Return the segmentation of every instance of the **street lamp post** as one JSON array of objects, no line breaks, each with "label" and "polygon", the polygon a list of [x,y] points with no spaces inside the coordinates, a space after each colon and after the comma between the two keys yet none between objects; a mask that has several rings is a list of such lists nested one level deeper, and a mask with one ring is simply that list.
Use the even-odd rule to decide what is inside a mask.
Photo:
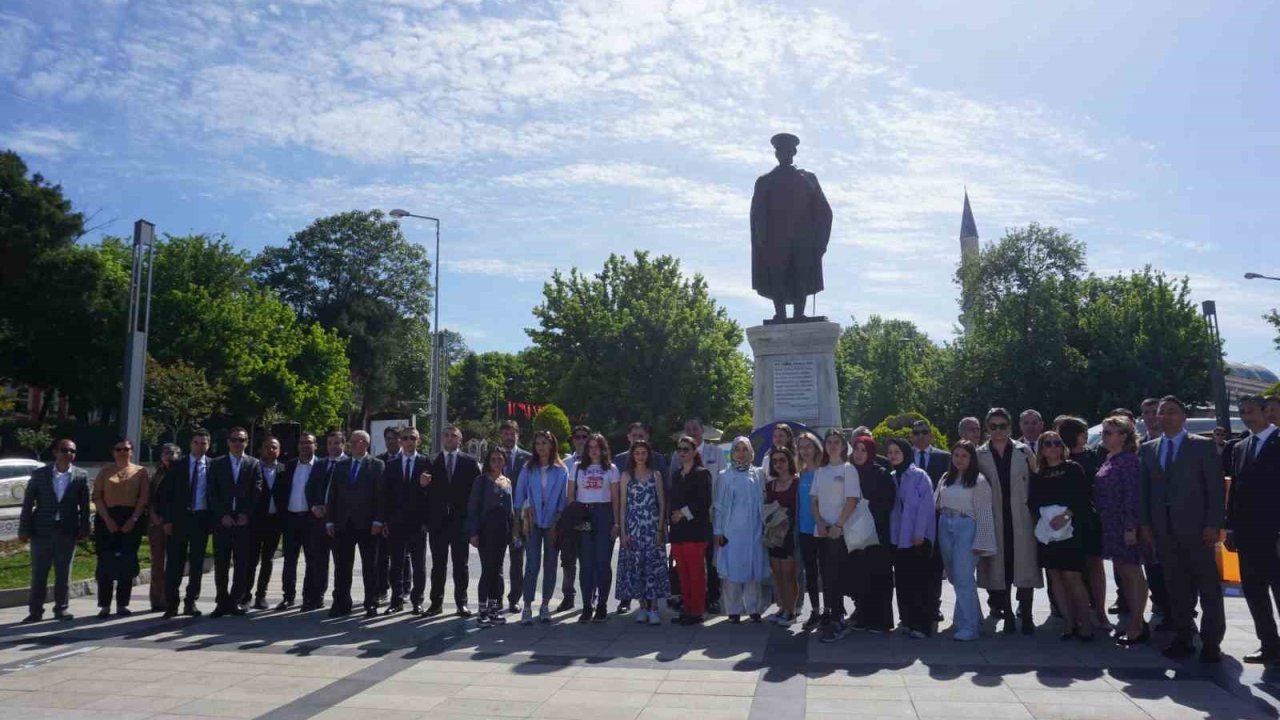
[{"label": "street lamp post", "polygon": [[1244,278],[1248,280],[1259,279],[1263,279],[1276,281],[1280,281],[1280,277],[1276,277],[1264,275],[1257,273],[1249,272],[1244,274]]},{"label": "street lamp post", "polygon": [[443,337],[439,327],[440,287],[440,219],[433,217],[415,214],[402,209],[394,209],[389,212],[390,217],[398,219],[410,217],[434,222],[436,230],[434,268],[435,272],[433,297],[432,360],[429,396],[431,417],[431,452],[437,452],[440,447],[440,436],[443,429],[443,410],[441,401],[443,352],[441,345]]}]

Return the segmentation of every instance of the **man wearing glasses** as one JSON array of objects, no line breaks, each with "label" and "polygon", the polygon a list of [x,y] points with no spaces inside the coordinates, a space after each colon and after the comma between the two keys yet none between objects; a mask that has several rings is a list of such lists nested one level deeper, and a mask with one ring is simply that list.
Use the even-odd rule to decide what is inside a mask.
[{"label": "man wearing glasses", "polygon": [[210,463],[209,505],[214,524],[214,539],[216,606],[211,616],[215,618],[228,614],[243,615],[249,610],[243,600],[248,595],[253,559],[253,540],[250,519],[260,500],[263,484],[262,469],[257,460],[243,453],[249,436],[244,428],[234,426],[228,436],[230,453]]},{"label": "man wearing glasses", "polygon": [[31,623],[42,620],[49,570],[53,569],[55,577],[54,617],[59,620],[75,619],[67,610],[69,602],[69,577],[77,541],[89,535],[89,492],[87,471],[73,465],[77,448],[72,440],[64,438],[57,442],[54,463],[35,470],[25,490],[19,523],[18,539],[23,543],[30,542],[32,565],[28,615],[22,622]]},{"label": "man wearing glasses", "polygon": [[989,441],[978,448],[977,455],[980,472],[990,480],[992,491],[993,515],[997,539],[997,554],[980,559],[978,571],[979,585],[987,589],[992,610],[1004,620],[1003,630],[1006,634],[1016,632],[1014,613],[1011,600],[1012,588],[1017,587],[1018,617],[1023,635],[1034,635],[1035,628],[1032,610],[1035,589],[1043,586],[1043,575],[1039,567],[1037,544],[1034,534],[1034,521],[1027,503],[1030,477],[1035,470],[1034,456],[1027,445],[1010,439],[1011,415],[1003,408],[992,408],[986,415]]}]

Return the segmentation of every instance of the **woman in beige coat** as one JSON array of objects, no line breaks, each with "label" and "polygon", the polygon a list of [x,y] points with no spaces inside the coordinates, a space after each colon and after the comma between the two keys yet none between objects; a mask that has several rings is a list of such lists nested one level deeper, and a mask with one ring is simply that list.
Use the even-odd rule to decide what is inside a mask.
[{"label": "woman in beige coat", "polygon": [[978,585],[987,590],[993,615],[1004,620],[1003,631],[1009,633],[1016,632],[1010,588],[1017,587],[1018,612],[1023,634],[1034,634],[1035,627],[1032,612],[1034,589],[1043,586],[1043,577],[1038,563],[1034,524],[1027,502],[1030,477],[1035,468],[1035,457],[1028,446],[1010,439],[1011,416],[1004,408],[992,408],[985,417],[990,440],[977,449],[977,459],[980,472],[990,480],[998,551],[993,556],[981,558],[978,565]]}]

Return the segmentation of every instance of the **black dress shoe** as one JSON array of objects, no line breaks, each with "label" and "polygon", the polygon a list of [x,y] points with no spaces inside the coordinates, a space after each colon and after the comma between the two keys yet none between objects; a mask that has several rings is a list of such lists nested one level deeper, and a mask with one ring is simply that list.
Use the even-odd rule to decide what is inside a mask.
[{"label": "black dress shoe", "polygon": [[110,609],[106,607],[100,609],[96,616],[100,619],[108,619],[110,615]]},{"label": "black dress shoe", "polygon": [[1280,662],[1280,652],[1263,649],[1257,651],[1246,655],[1241,658],[1244,663],[1274,665]]},{"label": "black dress shoe", "polygon": [[62,611],[55,610],[54,615],[54,619],[61,621],[69,621],[74,620],[74,615],[64,610]]},{"label": "black dress shoe", "polygon": [[1212,664],[1221,663],[1223,656],[1219,647],[1215,646],[1206,646],[1201,649],[1198,660],[1201,664]]},{"label": "black dress shoe", "polygon": [[331,618],[345,617],[352,611],[348,608],[343,608],[338,606],[334,606],[330,608],[328,615]]},{"label": "black dress shoe", "polygon": [[1180,660],[1195,654],[1195,649],[1191,644],[1183,641],[1176,641],[1162,652],[1163,657],[1174,660]]},{"label": "black dress shoe", "polygon": [[119,607],[116,614],[120,617],[129,617],[133,615],[133,612],[127,607]]},{"label": "black dress shoe", "polygon": [[578,620],[580,624],[590,623],[593,619],[593,611],[591,607],[585,607],[581,613]]},{"label": "black dress shoe", "polygon": [[1166,616],[1162,616],[1161,619],[1154,628],[1156,632],[1172,632],[1175,628],[1172,620]]},{"label": "black dress shoe", "polygon": [[472,617],[473,613],[465,604],[461,604],[457,606],[455,614],[458,617],[465,618]]},{"label": "black dress shoe", "polygon": [[274,609],[276,611],[284,611],[290,609],[293,605],[293,601],[286,599],[277,604]]},{"label": "black dress shoe", "polygon": [[630,612],[631,608],[631,601],[621,601],[618,606],[615,614],[621,615]]},{"label": "black dress shoe", "polygon": [[227,609],[222,605],[217,605],[211,614],[210,617],[215,619],[223,617],[228,614]]},{"label": "black dress shoe", "polygon": [[1011,617],[1007,617],[1003,620],[1002,631],[1005,634],[1015,634],[1017,631],[1015,620]]},{"label": "black dress shoe", "polygon": [[401,612],[404,610],[404,606],[402,602],[392,602],[384,611],[384,615],[389,615]]},{"label": "black dress shoe", "polygon": [[204,614],[195,604],[188,604],[184,607],[183,614],[194,618],[196,617],[200,617]]},{"label": "black dress shoe", "polygon": [[512,602],[508,604],[506,612],[509,614],[519,614],[521,611],[521,609],[517,603]]},{"label": "black dress shoe", "polygon": [[565,596],[556,608],[555,612],[558,613],[566,612],[575,608],[575,598],[572,596]]},{"label": "black dress shoe", "polygon": [[269,609],[269,608],[264,598],[260,597],[255,599],[254,603],[252,604],[252,608],[256,610],[265,610]]},{"label": "black dress shoe", "polygon": [[320,603],[309,602],[303,602],[299,608],[299,612],[309,612],[320,609],[321,607]]},{"label": "black dress shoe", "polygon": [[237,605],[233,605],[228,611],[232,616],[243,616],[247,615],[249,611],[247,607],[241,603]]},{"label": "black dress shoe", "polygon": [[377,614],[377,607],[369,607],[365,609],[364,617],[368,619],[376,618]]},{"label": "black dress shoe", "polygon": [[428,617],[433,617],[442,614],[442,605],[437,602],[432,602],[424,614]]},{"label": "black dress shoe", "polygon": [[43,621],[43,614],[30,613],[20,622],[23,624],[30,624]]},{"label": "black dress shoe", "polygon": [[1113,615],[1120,615],[1122,611],[1121,605],[1117,602],[1109,607],[1107,610],[1108,614]]},{"label": "black dress shoe", "polygon": [[413,603],[410,613],[415,616],[422,616],[424,613],[421,603]]}]

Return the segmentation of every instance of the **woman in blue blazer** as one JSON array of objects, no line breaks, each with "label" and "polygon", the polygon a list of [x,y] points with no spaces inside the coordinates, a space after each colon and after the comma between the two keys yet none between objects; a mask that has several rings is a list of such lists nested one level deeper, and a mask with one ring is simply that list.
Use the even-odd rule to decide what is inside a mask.
[{"label": "woman in blue blazer", "polygon": [[550,603],[555,590],[557,576],[556,525],[567,504],[567,471],[559,456],[558,441],[551,432],[543,430],[535,433],[532,456],[521,473],[514,500],[517,516],[526,530],[526,553],[524,575],[522,624],[529,625],[533,623],[532,606],[540,570],[543,576],[541,609],[538,618],[540,622],[547,623],[551,621]]}]

